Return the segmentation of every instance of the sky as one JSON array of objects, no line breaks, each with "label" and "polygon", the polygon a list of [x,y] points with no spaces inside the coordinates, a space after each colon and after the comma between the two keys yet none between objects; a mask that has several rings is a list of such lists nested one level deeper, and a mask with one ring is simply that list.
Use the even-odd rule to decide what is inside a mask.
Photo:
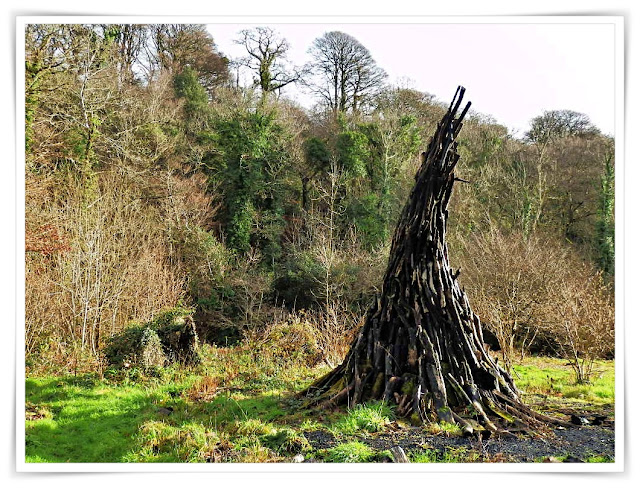
[{"label": "sky", "polygon": [[[465,86],[474,111],[491,116],[520,136],[528,129],[531,119],[547,110],[566,109],[587,114],[595,125],[607,134],[614,135],[614,25],[598,23],[436,24],[341,24],[311,23],[303,24],[264,23],[260,24],[208,24],[208,28],[221,52],[231,58],[238,58],[246,54],[243,47],[234,43],[240,30],[257,26],[270,26],[286,38],[290,45],[288,57],[295,64],[302,65],[312,61],[307,52],[314,39],[331,30],[339,30],[350,34],[368,48],[378,65],[386,71],[392,84],[399,84],[432,94],[439,100],[449,103],[458,85]],[[315,100],[295,88],[285,93],[305,107],[310,107]],[[240,79],[249,82],[250,78],[246,75]]]}]

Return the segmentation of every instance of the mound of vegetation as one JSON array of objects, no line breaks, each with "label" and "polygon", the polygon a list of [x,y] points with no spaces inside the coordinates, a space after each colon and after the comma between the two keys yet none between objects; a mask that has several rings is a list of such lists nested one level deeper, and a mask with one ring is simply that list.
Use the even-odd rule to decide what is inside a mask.
[{"label": "mound of vegetation", "polygon": [[188,310],[178,308],[164,312],[153,320],[144,324],[130,326],[109,339],[103,352],[109,364],[116,367],[141,367],[145,369],[162,367],[171,363],[179,363],[185,365],[197,364],[200,359],[198,347],[198,338],[193,320]]}]

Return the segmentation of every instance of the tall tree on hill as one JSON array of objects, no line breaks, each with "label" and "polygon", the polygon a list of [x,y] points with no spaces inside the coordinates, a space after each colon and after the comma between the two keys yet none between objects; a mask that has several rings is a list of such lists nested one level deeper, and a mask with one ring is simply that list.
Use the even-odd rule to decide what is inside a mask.
[{"label": "tall tree on hill", "polygon": [[144,46],[147,41],[148,30],[148,26],[141,24],[110,24],[102,26],[106,36],[110,38],[116,47],[115,53],[119,69],[119,75],[121,83],[132,83],[136,78],[136,68],[140,67],[141,57]]},{"label": "tall tree on hill", "polygon": [[313,59],[312,69],[318,79],[313,86],[313,90],[334,113],[361,110],[382,87],[387,75],[385,71],[376,64],[368,49],[353,37],[345,33],[337,31],[331,31],[315,39],[309,51]]},{"label": "tall tree on hill", "polygon": [[352,404],[374,399],[398,403],[397,412],[401,415],[415,415],[416,420],[428,421],[436,420],[459,424],[468,433],[483,431],[494,432],[504,430],[499,421],[504,421],[519,429],[542,425],[553,420],[532,411],[522,403],[512,378],[485,350],[480,320],[471,309],[466,295],[457,282],[458,273],[451,270],[445,236],[448,214],[447,208],[455,179],[454,170],[459,158],[455,141],[470,103],[457,115],[465,89],[460,87],[428,146],[423,163],[416,175],[416,182],[397,224],[381,294],[369,310],[364,324],[342,364],[304,391],[313,401],[330,405],[342,403]]},{"label": "tall tree on hill", "polygon": [[302,70],[287,65],[286,56],[290,46],[287,41],[271,28],[267,27],[257,27],[253,29],[245,29],[240,32],[240,38],[234,42],[246,48],[247,56],[241,59],[240,64],[247,67],[254,73],[254,84],[260,87],[263,99],[269,94],[277,91],[292,83],[298,82],[302,75]]},{"label": "tall tree on hill", "polygon": [[211,94],[215,88],[227,82],[229,77],[228,66],[228,59],[218,51],[213,39],[206,29],[206,25],[192,24],[158,24],[150,26],[150,35],[153,46],[152,63],[157,69],[165,69],[174,74],[180,73],[185,67],[189,66],[197,72],[200,84]]}]

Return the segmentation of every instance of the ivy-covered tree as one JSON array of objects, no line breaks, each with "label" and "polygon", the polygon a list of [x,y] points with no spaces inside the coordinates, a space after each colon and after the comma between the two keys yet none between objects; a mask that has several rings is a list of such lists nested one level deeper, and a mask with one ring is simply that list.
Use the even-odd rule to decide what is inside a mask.
[{"label": "ivy-covered tree", "polygon": [[227,244],[233,249],[241,253],[245,253],[254,247],[263,252],[263,258],[268,262],[278,259],[281,251],[280,237],[284,227],[284,198],[287,186],[284,175],[288,170],[288,159],[284,140],[287,136],[283,129],[278,123],[273,112],[248,111],[235,113],[231,116],[213,122],[216,144],[221,157],[218,176],[219,180],[224,182],[224,199],[226,210],[226,228]]},{"label": "ivy-covered tree", "polygon": [[604,172],[601,178],[601,183],[599,197],[598,219],[596,229],[596,245],[599,264],[604,273],[612,276],[615,272],[615,232],[614,209],[614,195],[615,197],[614,185],[615,175],[612,155],[609,155],[606,160]]},{"label": "ivy-covered tree", "polygon": [[254,76],[254,85],[260,88],[264,100],[268,94],[281,90],[286,86],[299,81],[304,71],[289,65],[286,59],[290,44],[273,29],[268,27],[255,27],[257,28],[241,30],[239,39],[234,42],[243,46],[247,52],[247,56],[239,60],[240,64],[250,69]]}]

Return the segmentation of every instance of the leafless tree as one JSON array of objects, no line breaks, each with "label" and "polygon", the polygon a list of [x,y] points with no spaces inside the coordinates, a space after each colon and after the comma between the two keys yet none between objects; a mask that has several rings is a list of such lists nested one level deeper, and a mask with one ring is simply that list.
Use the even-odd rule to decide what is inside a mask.
[{"label": "leafless tree", "polygon": [[250,69],[254,75],[254,84],[260,88],[264,97],[268,94],[279,90],[292,83],[299,81],[305,70],[287,64],[287,52],[290,46],[286,40],[270,27],[257,27],[253,29],[247,29],[240,31],[240,38],[234,41],[245,48],[247,52],[247,56],[239,60],[239,64]]},{"label": "leafless tree", "polygon": [[184,67],[189,66],[198,73],[200,83],[210,92],[216,87],[225,83],[229,80],[228,59],[219,53],[212,37],[208,32],[205,25],[195,24],[158,24],[150,26],[151,47],[150,52],[151,64],[155,66],[155,70],[164,69],[173,73],[181,71]]},{"label": "leafless tree", "polygon": [[313,90],[334,113],[350,110],[355,112],[365,107],[371,100],[373,95],[381,89],[387,76],[386,72],[376,64],[368,49],[353,37],[348,34],[336,30],[325,34],[314,41],[309,51],[314,61],[312,67],[316,79],[312,86]]}]

